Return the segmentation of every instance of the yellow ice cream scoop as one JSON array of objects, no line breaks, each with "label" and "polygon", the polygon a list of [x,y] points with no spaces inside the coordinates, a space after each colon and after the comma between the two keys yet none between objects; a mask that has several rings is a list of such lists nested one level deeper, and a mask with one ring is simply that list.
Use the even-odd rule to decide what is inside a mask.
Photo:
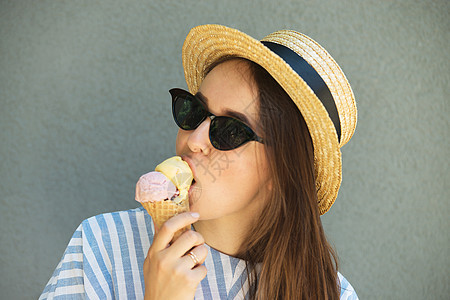
[{"label": "yellow ice cream scoop", "polygon": [[187,198],[189,189],[191,184],[193,180],[193,175],[191,170],[187,162],[183,161],[180,156],[175,156],[170,158],[169,158],[164,161],[156,166],[155,170],[163,174],[176,186],[180,193],[178,197],[174,198],[172,201],[176,203],[180,203],[182,201]]}]

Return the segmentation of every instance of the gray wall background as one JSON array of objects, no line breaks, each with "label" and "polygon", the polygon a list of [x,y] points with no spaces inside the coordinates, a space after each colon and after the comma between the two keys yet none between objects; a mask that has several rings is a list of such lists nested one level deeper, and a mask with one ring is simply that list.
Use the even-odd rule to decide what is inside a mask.
[{"label": "gray wall background", "polygon": [[450,270],[449,198],[449,92],[450,6],[448,1],[304,1],[240,0],[218,1],[196,0],[136,1],[0,1],[0,299],[32,299],[38,297],[56,266],[74,230],[83,219],[100,213],[137,207],[134,197],[135,183],[140,175],[154,168],[157,163],[175,153],[174,141],[177,129],[171,118],[168,88],[185,86],[181,62],[181,47],[188,30],[195,25],[217,23],[237,28],[257,38],[282,28],[294,29],[309,35],[322,44],[342,66],[355,92],[359,113],[357,131],[350,143],[343,147],[343,183],[337,200],[332,210],[323,217],[324,226],[341,259],[341,271],[356,289],[361,299],[448,299]]}]

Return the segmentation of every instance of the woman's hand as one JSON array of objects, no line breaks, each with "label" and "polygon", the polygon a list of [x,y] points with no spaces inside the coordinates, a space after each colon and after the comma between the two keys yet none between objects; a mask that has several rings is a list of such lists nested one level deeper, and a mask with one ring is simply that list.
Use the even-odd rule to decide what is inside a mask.
[{"label": "woman's hand", "polygon": [[143,266],[145,285],[145,300],[164,299],[193,299],[197,287],[200,282],[206,275],[207,270],[202,264],[206,258],[207,254],[207,249],[204,245],[204,238],[198,233],[191,230],[185,232],[174,242],[170,244],[175,232],[180,229],[197,221],[198,219],[198,214],[193,214],[188,212],[177,215],[165,222],[161,228],[155,234],[153,242],[149,250]]}]

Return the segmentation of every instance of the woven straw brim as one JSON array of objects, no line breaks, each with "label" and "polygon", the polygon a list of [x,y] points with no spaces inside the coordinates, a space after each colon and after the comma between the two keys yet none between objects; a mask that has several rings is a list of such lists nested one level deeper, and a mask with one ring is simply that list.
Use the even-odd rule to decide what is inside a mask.
[{"label": "woven straw brim", "polygon": [[[190,31],[183,45],[182,58],[187,85],[191,93],[196,94],[203,80],[205,69],[214,62],[225,56],[235,56],[245,58],[258,64],[268,71],[289,95],[296,105],[303,116],[308,127],[314,146],[314,161],[319,210],[321,214],[327,212],[336,199],[341,181],[341,157],[340,146],[346,143],[353,133],[356,119],[353,122],[341,117],[341,130],[346,132],[341,134],[341,143],[339,143],[335,128],[324,106],[304,80],[281,58],[266,47],[259,41],[237,30],[219,25],[203,25],[194,28]],[[281,39],[292,40],[286,35],[294,33],[289,31],[281,31],[263,40],[281,43],[275,39]],[[336,101],[339,114],[345,114],[351,105],[342,105],[337,102],[350,102],[352,101]],[[334,98],[336,93],[346,94],[342,88],[330,88]],[[306,51],[315,58],[321,56],[313,48]],[[342,86],[350,88],[344,76],[345,81]],[[324,79],[325,82],[335,80],[335,78]],[[354,128],[347,131],[349,126]],[[335,64],[334,60],[328,55]],[[356,106],[354,110],[356,115]]]}]

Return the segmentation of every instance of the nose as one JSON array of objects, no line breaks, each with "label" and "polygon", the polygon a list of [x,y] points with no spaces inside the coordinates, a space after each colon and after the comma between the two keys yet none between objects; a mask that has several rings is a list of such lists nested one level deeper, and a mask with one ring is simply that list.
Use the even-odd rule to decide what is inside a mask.
[{"label": "nose", "polygon": [[201,152],[205,155],[208,155],[213,147],[210,141],[209,136],[209,131],[211,122],[211,118],[207,117],[196,129],[191,132],[188,138],[187,143],[188,146],[192,152]]}]

